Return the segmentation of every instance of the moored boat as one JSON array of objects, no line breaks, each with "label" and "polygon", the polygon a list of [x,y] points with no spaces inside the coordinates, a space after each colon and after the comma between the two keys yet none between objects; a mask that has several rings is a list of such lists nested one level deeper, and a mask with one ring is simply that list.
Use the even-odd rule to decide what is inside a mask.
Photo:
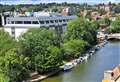
[{"label": "moored boat", "polygon": [[67,63],[63,66],[63,70],[66,71],[72,69],[74,67],[73,63]]}]

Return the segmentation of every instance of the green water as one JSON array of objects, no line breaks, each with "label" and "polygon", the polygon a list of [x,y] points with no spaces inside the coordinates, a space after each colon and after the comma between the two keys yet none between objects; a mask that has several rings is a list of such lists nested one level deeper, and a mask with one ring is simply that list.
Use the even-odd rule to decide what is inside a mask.
[{"label": "green water", "polygon": [[120,42],[110,42],[107,44],[102,48],[98,51],[97,51],[95,55],[94,55],[89,59],[88,60],[88,61],[78,65],[74,68],[73,67],[72,71],[64,73],[62,72],[48,78],[42,81],[43,82],[101,82],[102,78],[103,80],[103,75],[105,70],[109,70],[112,69],[119,64],[120,64]]}]

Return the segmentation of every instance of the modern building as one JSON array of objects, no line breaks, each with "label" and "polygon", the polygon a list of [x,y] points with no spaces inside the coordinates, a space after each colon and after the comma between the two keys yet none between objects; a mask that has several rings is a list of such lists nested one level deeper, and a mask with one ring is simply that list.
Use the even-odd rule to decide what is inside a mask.
[{"label": "modern building", "polygon": [[39,28],[43,27],[45,28],[54,29],[60,32],[61,33],[63,33],[67,26],[67,24],[69,20],[73,20],[77,18],[77,16],[64,16],[60,15],[50,14],[51,15],[41,16],[42,15],[38,16],[39,15],[35,16],[25,16],[21,17],[21,16],[8,17],[4,20],[2,21],[5,21],[3,24],[5,31],[9,32],[9,33],[12,37],[16,38],[21,35],[21,34],[26,32],[28,29],[33,28]]},{"label": "modern building", "polygon": [[103,78],[102,82],[120,82],[120,65],[118,65],[118,66],[113,69],[114,70],[109,70],[104,72],[104,80]]}]

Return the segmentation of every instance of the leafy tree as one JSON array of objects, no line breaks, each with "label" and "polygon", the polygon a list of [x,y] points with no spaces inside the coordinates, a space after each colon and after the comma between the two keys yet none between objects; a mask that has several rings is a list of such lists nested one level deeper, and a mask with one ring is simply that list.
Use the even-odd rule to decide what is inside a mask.
[{"label": "leafy tree", "polygon": [[52,11],[53,12],[58,12],[58,9],[57,8],[53,8]]},{"label": "leafy tree", "polygon": [[0,56],[0,74],[4,73],[3,74],[2,76],[8,78],[9,82],[23,82],[21,81],[25,79],[29,76],[28,73],[28,69],[27,68],[29,67],[27,67],[29,64],[29,60],[28,62],[29,58],[27,57],[22,56],[24,55],[18,55],[16,49],[12,49],[8,51],[7,51],[4,56]]},{"label": "leafy tree", "polygon": [[115,18],[117,19],[111,23],[111,25],[107,30],[108,33],[120,33],[120,17],[117,17],[119,18]]},{"label": "leafy tree", "polygon": [[65,42],[66,40],[77,39],[81,39],[86,41],[90,44],[96,43],[96,37],[98,24],[95,22],[88,21],[85,19],[81,18],[76,20],[71,21],[68,23],[68,27],[65,35]]},{"label": "leafy tree", "polygon": [[111,22],[109,18],[105,18],[104,21],[105,19],[105,24],[109,26],[110,26]]},{"label": "leafy tree", "polygon": [[9,34],[3,30],[0,30],[0,54],[2,54],[8,50],[14,47],[15,47],[16,42],[15,42]]},{"label": "leafy tree", "polygon": [[65,53],[65,57],[66,59],[77,58],[83,53],[85,52],[86,48],[85,47],[89,44],[83,40],[79,40],[75,39],[73,40],[67,41],[67,42],[63,44],[63,48]]},{"label": "leafy tree", "polygon": [[[44,73],[50,71],[54,69],[57,69],[60,65],[62,61],[61,59],[60,50],[58,47],[59,43],[57,35],[53,30],[51,30],[40,28],[42,29],[31,29],[26,33],[21,36],[19,40],[21,46],[20,47],[21,52],[25,55],[31,57],[31,59],[32,63],[31,68],[35,70],[37,68],[39,69],[37,70],[41,73]],[[36,62],[36,67],[35,65]]]},{"label": "leafy tree", "polygon": [[6,74],[0,73],[0,82],[9,82],[9,79],[4,75]]}]

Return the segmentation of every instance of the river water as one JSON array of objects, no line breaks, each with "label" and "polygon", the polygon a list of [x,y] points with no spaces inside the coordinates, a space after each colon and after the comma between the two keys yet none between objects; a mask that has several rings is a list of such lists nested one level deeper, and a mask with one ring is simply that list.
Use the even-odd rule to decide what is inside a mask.
[{"label": "river water", "polygon": [[44,80],[41,82],[101,82],[102,78],[103,80],[104,71],[107,70],[113,69],[115,67],[119,64],[120,64],[120,42],[108,42],[108,44],[107,44],[93,55],[92,57],[88,59],[88,61],[78,65],[70,71],[68,72],[62,73],[64,72],[59,73]]}]

